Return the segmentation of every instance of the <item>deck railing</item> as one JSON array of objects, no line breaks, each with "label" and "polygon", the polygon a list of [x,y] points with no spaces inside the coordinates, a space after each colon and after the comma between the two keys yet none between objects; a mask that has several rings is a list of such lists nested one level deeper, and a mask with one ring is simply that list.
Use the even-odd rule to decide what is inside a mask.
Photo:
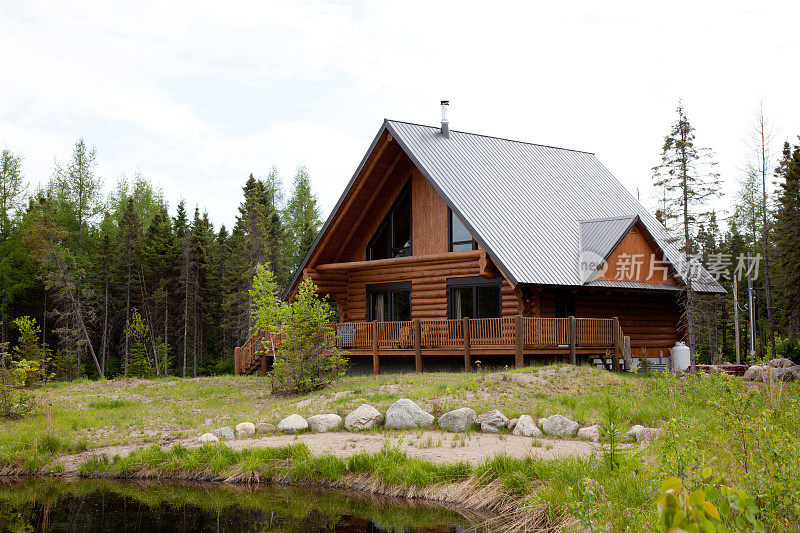
[{"label": "deck railing", "polygon": [[[464,353],[465,367],[470,369],[473,353],[514,353],[516,366],[522,366],[525,353],[547,351],[568,354],[574,364],[578,353],[612,353],[615,368],[625,348],[623,333],[617,318],[556,318],[524,317],[519,315],[512,317],[473,319],[417,319],[409,321],[381,322],[351,322],[330,324],[335,333],[337,348],[357,352],[373,352],[374,371],[378,372],[379,353],[415,354],[417,370],[422,369],[422,352],[449,354]],[[240,348],[236,349],[236,373],[251,373],[257,370],[265,371],[267,357],[271,356],[280,340],[281,333],[256,333]]]}]

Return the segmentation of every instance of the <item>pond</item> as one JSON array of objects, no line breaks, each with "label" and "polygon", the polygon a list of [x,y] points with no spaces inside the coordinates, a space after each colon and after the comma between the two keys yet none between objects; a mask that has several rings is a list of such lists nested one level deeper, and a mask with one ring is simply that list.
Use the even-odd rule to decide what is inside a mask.
[{"label": "pond", "polygon": [[27,532],[195,532],[244,532],[267,531],[296,532],[324,531],[331,532],[451,532],[474,531],[472,524],[482,521],[480,516],[466,516],[453,510],[425,502],[372,496],[351,492],[269,485],[220,485],[139,481],[95,480],[72,480],[64,478],[0,478],[0,531]]}]

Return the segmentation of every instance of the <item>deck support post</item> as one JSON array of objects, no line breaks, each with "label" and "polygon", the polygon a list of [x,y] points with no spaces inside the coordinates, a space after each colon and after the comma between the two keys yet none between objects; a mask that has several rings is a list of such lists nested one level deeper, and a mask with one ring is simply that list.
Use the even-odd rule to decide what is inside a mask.
[{"label": "deck support post", "polygon": [[631,353],[630,336],[623,336],[623,352],[624,366],[624,370],[629,371],[632,367]]},{"label": "deck support post", "polygon": [[421,340],[421,323],[420,319],[416,318],[412,320],[413,334],[413,338],[415,357],[415,368],[417,372],[422,372],[423,368],[422,367]]},{"label": "deck support post", "polygon": [[619,338],[619,321],[618,317],[613,317],[613,327],[612,336],[614,348],[614,358],[612,366],[612,370],[619,371],[619,359],[622,354],[621,353],[620,344],[622,339]]},{"label": "deck support post", "polygon": [[373,367],[374,375],[380,375],[379,354],[379,333],[378,322],[376,319],[373,323]]},{"label": "deck support post", "polygon": [[262,347],[260,366],[260,374],[265,377],[267,373],[267,369],[268,357],[269,351]]},{"label": "deck support post", "polygon": [[524,367],[524,339],[522,315],[515,315],[515,322],[514,334],[515,340],[515,368],[520,368]]},{"label": "deck support post", "polygon": [[577,336],[576,319],[574,316],[570,316],[570,362],[573,366],[577,364]]},{"label": "deck support post", "polygon": [[241,373],[241,347],[237,347],[235,348],[234,357],[235,357],[234,372],[235,375],[240,375]]},{"label": "deck support post", "polygon": [[470,349],[470,342],[469,321],[469,317],[464,317],[462,320],[463,346],[465,371],[470,372],[472,369],[472,365]]}]

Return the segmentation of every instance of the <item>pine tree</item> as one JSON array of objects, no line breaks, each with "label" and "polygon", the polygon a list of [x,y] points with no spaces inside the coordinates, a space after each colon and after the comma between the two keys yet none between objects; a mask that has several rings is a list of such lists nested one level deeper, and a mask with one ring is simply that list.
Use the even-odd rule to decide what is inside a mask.
[{"label": "pine tree", "polygon": [[12,317],[12,309],[16,298],[32,286],[35,280],[25,247],[17,224],[24,202],[25,188],[21,164],[22,158],[5,149],[0,156],[0,343],[9,342],[8,328]]},{"label": "pine tree", "polygon": [[101,193],[102,189],[102,181],[95,175],[96,159],[96,148],[87,146],[82,138],[76,142],[71,159],[64,168],[57,165],[55,175],[60,198],[74,215],[74,225],[70,229],[75,236],[80,251],[83,246],[84,236],[86,225],[98,214],[102,211]]},{"label": "pine tree", "polygon": [[[682,246],[687,264],[696,249],[692,237],[694,233],[693,228],[705,214],[702,209],[706,200],[719,193],[719,175],[713,171],[714,163],[709,149],[695,146],[695,136],[694,129],[688,119],[682,102],[679,101],[676,111],[678,116],[664,140],[661,163],[653,169],[655,186],[663,190],[666,207],[676,209],[683,234]],[[682,300],[683,313],[686,325],[687,343],[691,351],[692,369],[695,360],[694,302],[696,297],[690,276],[686,276]]]},{"label": "pine tree", "polygon": [[[124,315],[125,330],[127,331],[130,326],[131,313],[134,303],[140,288],[139,268],[141,263],[142,228],[133,198],[129,198],[122,213],[119,224],[118,245],[118,269],[124,284],[124,296],[125,300]],[[128,377],[128,368],[130,357],[130,348],[129,337],[126,333],[124,337],[123,360],[123,374]]]},{"label": "pine tree", "polygon": [[775,218],[776,257],[781,275],[779,279],[780,292],[785,325],[792,343],[796,342],[800,327],[800,145],[791,146],[786,142],[775,174],[779,181],[779,189],[777,210]]},{"label": "pine tree", "polygon": [[311,192],[310,177],[306,168],[301,165],[295,174],[293,186],[289,200],[285,210],[285,214],[289,244],[287,248],[287,254],[291,262],[290,266],[292,271],[298,268],[314,241],[322,223],[316,196]]},{"label": "pine tree", "polygon": [[144,283],[146,287],[145,292],[152,304],[153,312],[151,328],[158,328],[160,341],[164,348],[164,353],[159,356],[163,359],[161,363],[165,375],[169,373],[170,329],[170,297],[174,290],[178,255],[173,230],[166,206],[163,207],[155,214],[146,232],[143,247]]}]

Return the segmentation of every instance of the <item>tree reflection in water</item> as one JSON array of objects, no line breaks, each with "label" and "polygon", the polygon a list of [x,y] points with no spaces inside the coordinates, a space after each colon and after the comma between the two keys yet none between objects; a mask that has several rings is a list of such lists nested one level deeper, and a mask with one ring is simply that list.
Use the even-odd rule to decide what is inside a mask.
[{"label": "tree reflection in water", "polygon": [[442,507],[416,501],[371,497],[348,492],[266,485],[220,485],[92,480],[68,480],[47,478],[8,478],[0,481],[0,531],[21,532],[100,532],[123,533],[158,532],[310,532],[457,532],[470,530],[470,525],[482,521],[480,516],[466,516]]}]

